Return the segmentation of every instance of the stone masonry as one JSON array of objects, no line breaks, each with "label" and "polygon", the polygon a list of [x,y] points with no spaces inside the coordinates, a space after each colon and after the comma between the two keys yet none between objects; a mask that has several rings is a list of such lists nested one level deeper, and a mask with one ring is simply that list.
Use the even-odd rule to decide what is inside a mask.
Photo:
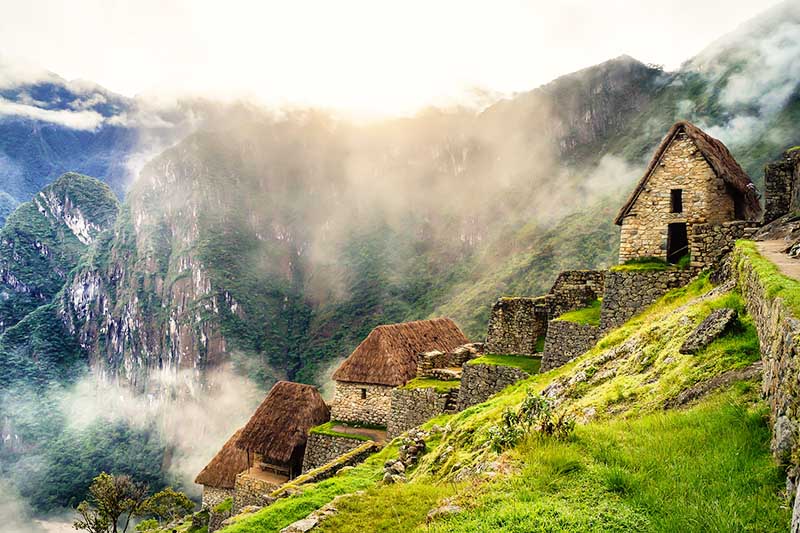
[{"label": "stone masonry", "polygon": [[236,477],[235,488],[235,492],[233,500],[233,510],[232,514],[236,514],[244,507],[252,505],[260,507],[269,504],[269,494],[278,488],[279,485],[251,476],[248,472],[242,472]]},{"label": "stone masonry", "polygon": [[433,377],[436,370],[447,368],[460,367],[468,360],[476,357],[483,353],[484,348],[482,343],[471,343],[459,347],[448,353],[437,351],[427,352],[419,355],[417,359],[417,377]]},{"label": "stone masonry", "polygon": [[304,474],[311,470],[318,468],[349,452],[363,444],[363,440],[337,436],[314,433],[309,433],[303,460],[302,473]]},{"label": "stone masonry", "polygon": [[602,337],[600,327],[559,320],[551,320],[548,325],[548,329],[541,366],[541,373],[565,364],[574,358],[586,352]]},{"label": "stone masonry", "polygon": [[564,271],[559,274],[546,297],[549,318],[555,318],[567,312],[584,307],[588,303],[596,299],[604,293],[605,279],[605,271],[577,270],[579,271]]},{"label": "stone masonry", "polygon": [[628,320],[645,309],[671,289],[681,287],[689,283],[699,272],[695,269],[676,270],[657,271],[609,271],[606,276],[605,291],[601,308],[601,330],[605,331],[620,326]]},{"label": "stone masonry", "polygon": [[[686,223],[689,235],[694,224],[718,224],[736,219],[734,200],[728,193],[725,182],[717,176],[693,141],[683,132],[678,134],[663,155],[631,210],[622,223],[619,259],[620,264],[630,259],[649,256],[667,259],[667,231],[669,223]],[[682,212],[676,213],[671,212],[671,192],[674,188],[682,190]]]},{"label": "stone masonry", "polygon": [[490,317],[485,349],[486,353],[529,355],[534,353],[538,339],[547,333],[548,320],[569,311],[580,308],[604,293],[605,271],[565,271],[560,273],[547,295],[536,298],[501,298],[495,303]]},{"label": "stone masonry", "polygon": [[459,392],[458,409],[463,410],[470,406],[483,402],[493,395],[511,385],[531,376],[519,368],[505,366],[481,364],[472,364],[466,363],[463,368],[461,386]]},{"label": "stone masonry", "polygon": [[705,268],[719,263],[721,259],[730,253],[733,249],[737,240],[746,236],[746,231],[750,223],[743,221],[734,221],[720,224],[696,224],[691,227],[689,238],[691,259],[691,266],[695,268]]},{"label": "stone masonry", "polygon": [[335,396],[332,404],[331,419],[344,422],[376,425],[386,427],[391,409],[391,394],[393,387],[380,385],[355,383],[336,381]]},{"label": "stone masonry", "polygon": [[202,507],[212,508],[227,499],[233,497],[234,493],[234,489],[219,488],[207,486],[203,486],[202,503]]},{"label": "stone masonry", "polygon": [[511,298],[505,297],[499,299],[493,306],[489,322],[486,343],[486,349],[487,353],[510,354],[533,354],[539,337],[545,335],[548,313],[547,303],[545,297],[533,298]]},{"label": "stone masonry", "polygon": [[764,181],[765,197],[764,223],[769,223],[791,212],[800,210],[800,188],[798,184],[800,180],[800,150],[793,150],[784,153],[781,161],[767,165],[765,169]]},{"label": "stone masonry", "polygon": [[455,410],[458,404],[459,388],[455,388],[443,393],[438,393],[432,388],[420,388],[416,389],[395,389],[392,393],[392,408],[387,427],[387,438],[392,439],[410,429],[418,426],[430,419],[449,410]]},{"label": "stone masonry", "polygon": [[733,272],[737,280],[737,284],[745,300],[747,309],[754,322],[758,334],[763,365],[763,379],[762,390],[770,410],[770,423],[772,431],[771,449],[776,459],[787,468],[787,493],[793,496],[792,533],[800,532],[800,458],[800,397],[797,386],[800,380],[800,322],[782,300],[768,295],[765,285],[746,255],[736,250],[733,257]]}]

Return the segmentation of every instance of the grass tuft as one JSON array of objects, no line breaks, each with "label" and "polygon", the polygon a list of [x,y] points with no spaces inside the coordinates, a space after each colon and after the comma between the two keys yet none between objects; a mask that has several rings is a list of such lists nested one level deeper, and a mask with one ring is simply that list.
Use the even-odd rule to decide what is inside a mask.
[{"label": "grass tuft", "polygon": [[459,388],[460,384],[460,380],[451,380],[447,381],[424,377],[418,377],[406,383],[407,384],[400,388],[404,390],[409,390],[429,388],[433,388],[438,393],[445,393],[451,390]]},{"label": "grass tuft", "polygon": [[565,313],[554,320],[576,323],[586,325],[599,326],[601,314],[601,299],[597,299],[589,303],[586,307]]},{"label": "grass tuft", "polygon": [[526,372],[531,375],[538,374],[541,363],[541,357],[533,356],[488,354],[474,359],[467,362],[468,365],[473,365],[482,364],[500,366],[506,366],[518,368]]},{"label": "grass tuft", "polygon": [[[309,433],[345,438],[362,441],[367,441],[372,440],[368,437],[363,435],[341,432],[333,430],[333,426],[341,425],[348,426],[348,424],[338,421],[332,420],[324,424],[314,427],[309,430]],[[385,429],[384,427],[379,429]]]}]

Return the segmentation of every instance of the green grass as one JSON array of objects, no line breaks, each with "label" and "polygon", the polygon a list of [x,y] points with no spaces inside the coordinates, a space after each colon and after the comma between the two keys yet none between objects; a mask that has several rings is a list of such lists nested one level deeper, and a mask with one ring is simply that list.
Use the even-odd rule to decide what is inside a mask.
[{"label": "green grass", "polygon": [[576,323],[586,325],[599,326],[600,322],[601,308],[601,300],[597,299],[590,303],[587,307],[565,313],[558,317],[556,320]]},{"label": "green grass", "polygon": [[[333,426],[339,425],[353,427],[364,427],[362,426],[354,426],[338,421],[333,420],[324,424],[314,427],[309,430],[309,433],[316,434],[353,439],[354,440],[367,441],[372,440],[368,437],[363,435],[340,432],[333,430]],[[372,429],[386,429],[381,427]]]},{"label": "green grass", "polygon": [[467,364],[471,365],[484,364],[489,365],[506,366],[518,368],[532,375],[538,374],[541,363],[541,357],[514,355],[487,354],[478,358],[470,360]]},{"label": "green grass", "polygon": [[544,348],[546,337],[547,336],[541,335],[537,338],[534,349],[535,353],[542,353],[544,350]]},{"label": "green grass", "polygon": [[410,381],[400,389],[407,390],[429,388],[433,388],[438,393],[445,393],[460,387],[460,380],[453,380],[447,381],[434,379],[434,378],[419,377]]},{"label": "green grass", "polygon": [[621,264],[611,267],[610,271],[642,271],[667,270],[673,267],[662,259],[654,257],[643,257],[628,260]]},{"label": "green grass", "polygon": [[231,511],[233,502],[232,498],[228,498],[217,504],[213,509],[213,513],[225,513]]},{"label": "green grass", "polygon": [[280,499],[271,505],[254,514],[243,516],[232,525],[223,529],[224,533],[237,533],[276,532],[330,502],[334,497],[367,489],[381,479],[383,474],[383,464],[386,459],[397,455],[397,446],[390,446],[367,459],[363,464],[342,472],[332,478],[317,483],[302,487],[299,493]]},{"label": "green grass", "polygon": [[[517,531],[781,531],[787,528],[790,512],[780,493],[785,479],[770,457],[767,411],[754,384],[742,383],[683,410],[665,411],[663,405],[683,390],[733,368],[745,366],[759,358],[758,340],[739,293],[733,292],[703,299],[711,287],[706,273],[688,285],[671,291],[654,305],[604,338],[596,347],[567,365],[514,384],[489,400],[453,415],[440,415],[422,426],[448,429],[432,434],[418,466],[407,474],[409,484],[380,486],[383,460],[396,456],[397,450],[381,451],[363,464],[274,504],[224,531],[276,531],[338,495],[364,489],[363,494],[336,502],[339,513],[321,531],[415,531],[452,532]],[[507,408],[517,408],[528,392],[540,392],[556,380],[565,384],[558,409],[580,415],[590,406],[596,409],[596,416],[565,442],[533,437],[499,457],[488,445],[490,432]],[[677,350],[691,331],[714,309],[730,306],[739,312],[739,319],[726,334],[693,356],[682,355]],[[452,497],[465,511],[425,526],[425,515],[445,497]],[[609,349],[624,345],[636,346],[634,351],[610,360],[602,360]],[[489,355],[469,363],[518,361],[522,357]],[[570,385],[568,380],[580,372],[599,378]],[[481,473],[498,464],[500,475]],[[615,371],[600,379],[608,368]]]},{"label": "green grass", "polygon": [[[737,250],[749,261],[760,282],[764,286],[767,298],[781,298],[796,317],[800,317],[800,281],[788,277],[782,274],[777,266],[759,253],[755,243],[751,241],[738,241],[736,245]],[[736,267],[742,269],[741,258]]]},{"label": "green grass", "polygon": [[418,524],[424,523],[427,514],[437,501],[454,493],[456,487],[450,484],[440,485],[430,481],[426,483],[417,483],[406,485],[375,486],[368,489],[365,494],[343,500],[337,504],[338,513],[325,521],[314,531],[336,533],[395,532],[405,532],[413,530]]},{"label": "green grass", "polygon": [[579,427],[573,440],[569,442],[531,438],[513,453],[521,468],[519,475],[490,484],[477,496],[465,492],[463,496],[466,512],[436,523],[426,531],[448,532],[631,531],[695,532],[786,531],[791,513],[779,495],[785,478],[770,456],[766,406],[757,400],[757,388],[741,385],[735,391],[708,401],[688,411],[659,412],[629,421],[612,421]]}]

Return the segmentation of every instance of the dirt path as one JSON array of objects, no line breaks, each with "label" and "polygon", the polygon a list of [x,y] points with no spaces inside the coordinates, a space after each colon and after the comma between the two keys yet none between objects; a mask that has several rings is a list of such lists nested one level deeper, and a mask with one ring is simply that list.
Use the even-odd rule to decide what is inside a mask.
[{"label": "dirt path", "polygon": [[769,241],[762,241],[756,242],[757,247],[762,256],[763,256],[778,266],[779,270],[785,275],[794,279],[800,280],[800,260],[792,258],[787,254],[783,253],[789,244],[786,240],[771,240]]}]

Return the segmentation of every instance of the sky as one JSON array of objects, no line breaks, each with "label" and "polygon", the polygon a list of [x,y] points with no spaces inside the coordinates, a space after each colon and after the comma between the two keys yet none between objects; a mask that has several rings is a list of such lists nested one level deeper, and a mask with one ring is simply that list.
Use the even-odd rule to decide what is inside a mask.
[{"label": "sky", "polygon": [[313,105],[365,115],[407,114],[427,105],[447,105],[478,100],[483,92],[508,94],[530,90],[559,76],[623,54],[673,69],[715,40],[780,0],[399,0],[126,0],[0,0],[0,58],[24,66],[45,68],[69,79],[88,79],[120,94],[186,93],[225,97],[254,97],[268,104]]}]

